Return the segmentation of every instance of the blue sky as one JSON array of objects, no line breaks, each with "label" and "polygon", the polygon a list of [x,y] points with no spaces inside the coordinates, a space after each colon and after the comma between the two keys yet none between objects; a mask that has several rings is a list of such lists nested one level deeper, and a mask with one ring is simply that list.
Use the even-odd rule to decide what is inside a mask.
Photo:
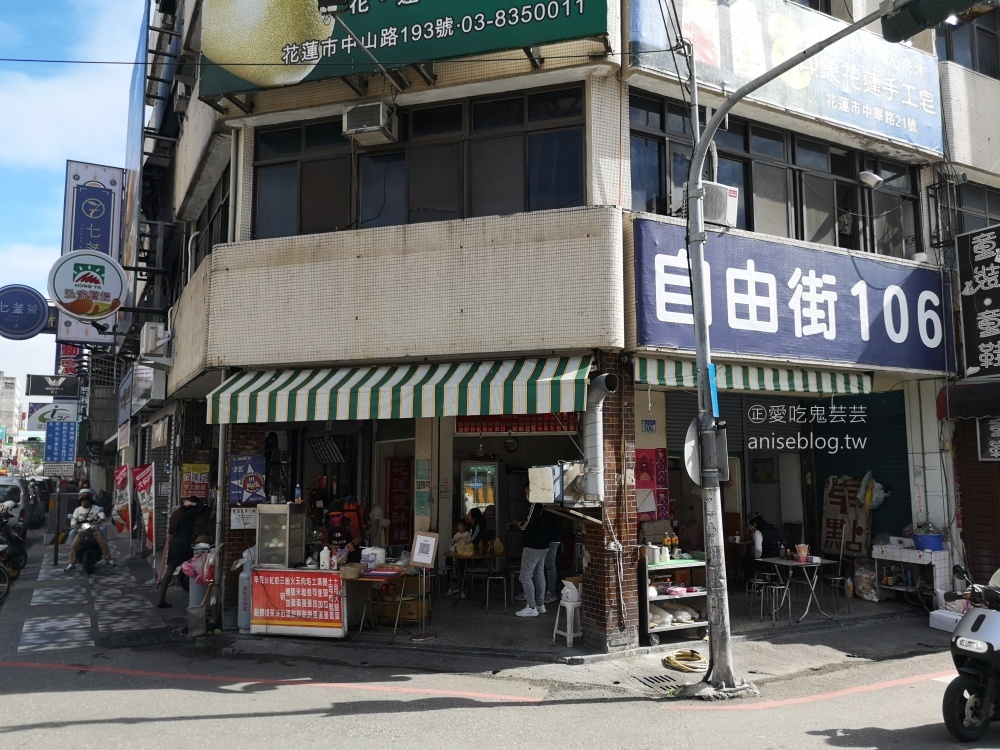
[{"label": "blue sky", "polygon": [[[123,167],[131,65],[40,64],[0,62],[0,285],[24,283],[46,294],[47,273],[60,252],[66,160],[75,160]],[[134,60],[144,0],[2,0],[0,18],[0,58],[19,58],[129,62]],[[41,335],[25,342],[0,338],[0,371],[20,378],[23,389],[25,374],[52,374],[55,348],[52,335]]]}]

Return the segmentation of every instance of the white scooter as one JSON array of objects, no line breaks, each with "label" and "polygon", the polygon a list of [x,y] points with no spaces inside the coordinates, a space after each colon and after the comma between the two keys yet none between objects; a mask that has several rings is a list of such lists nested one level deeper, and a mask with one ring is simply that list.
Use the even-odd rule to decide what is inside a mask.
[{"label": "white scooter", "polygon": [[965,592],[945,592],[945,601],[965,599],[976,605],[967,611],[955,628],[951,642],[952,657],[959,674],[949,685],[944,694],[942,709],[945,726],[955,738],[966,743],[981,738],[987,730],[991,720],[1000,719],[1000,612],[1000,570],[987,586],[975,584],[964,566],[956,565],[953,569],[956,576],[963,578],[969,584]]}]

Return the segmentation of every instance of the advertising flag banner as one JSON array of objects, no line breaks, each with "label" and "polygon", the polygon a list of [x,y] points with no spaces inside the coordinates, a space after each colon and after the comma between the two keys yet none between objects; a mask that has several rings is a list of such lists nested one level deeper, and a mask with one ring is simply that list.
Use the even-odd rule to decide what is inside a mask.
[{"label": "advertising flag banner", "polygon": [[129,528],[130,522],[131,498],[131,474],[128,466],[122,466],[115,469],[114,474],[115,495],[112,519],[119,533]]},{"label": "advertising flag banner", "polygon": [[138,502],[139,510],[143,518],[148,542],[151,546],[155,544],[154,525],[154,464],[149,464],[135,467],[131,471],[133,478],[134,488]]}]

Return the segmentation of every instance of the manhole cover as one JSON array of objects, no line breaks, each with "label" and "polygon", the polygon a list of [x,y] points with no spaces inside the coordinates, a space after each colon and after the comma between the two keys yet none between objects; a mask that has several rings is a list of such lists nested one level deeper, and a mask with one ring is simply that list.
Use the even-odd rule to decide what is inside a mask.
[{"label": "manhole cover", "polygon": [[678,684],[677,679],[671,675],[666,674],[662,675],[655,675],[635,678],[646,687],[664,692],[668,692],[674,689]]},{"label": "manhole cover", "polygon": [[168,628],[151,629],[106,633],[96,639],[97,646],[110,649],[121,648],[128,648],[141,646],[156,645],[179,642],[184,641],[183,637],[176,635]]}]

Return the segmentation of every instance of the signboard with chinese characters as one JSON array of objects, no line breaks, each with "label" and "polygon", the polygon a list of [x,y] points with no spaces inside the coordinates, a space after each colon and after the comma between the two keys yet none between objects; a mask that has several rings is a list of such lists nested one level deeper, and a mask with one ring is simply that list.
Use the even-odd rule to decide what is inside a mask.
[{"label": "signboard with chinese characters", "polygon": [[978,449],[980,461],[1000,461],[1000,417],[991,417],[987,418],[977,418]]},{"label": "signboard with chinese characters", "polygon": [[99,252],[79,250],[62,256],[53,265],[48,278],[48,290],[54,304],[64,313],[75,319],[89,323],[106,319],[121,307],[128,294],[128,286],[124,269],[113,259]]},{"label": "signboard with chinese characters", "polygon": [[36,336],[46,327],[48,319],[48,302],[42,294],[33,288],[22,285],[8,285],[0,288],[0,336],[14,340],[25,340]]},{"label": "signboard with chinese characters", "polygon": [[[66,174],[63,225],[62,255],[81,250],[107,255],[116,261],[120,258],[122,207],[121,196],[124,174],[121,168],[72,161],[68,161]],[[57,329],[57,341],[71,343],[112,346],[116,338],[109,333],[100,331],[89,323],[66,313],[61,307]]]},{"label": "signboard with chinese characters", "polygon": [[200,499],[208,499],[210,484],[210,464],[194,463],[184,463],[181,467],[181,484],[180,495],[182,499],[194,496]]},{"label": "signboard with chinese characters", "polygon": [[76,403],[55,402],[57,403],[29,403],[28,416],[25,429],[29,431],[45,431],[49,422],[77,422],[78,410]]},{"label": "signboard with chinese characters", "polygon": [[456,416],[455,433],[462,434],[496,433],[503,434],[510,433],[577,432],[579,428],[578,414],[574,412],[514,415]]},{"label": "signboard with chinese characters", "polygon": [[75,461],[77,444],[77,424],[75,420],[71,422],[59,422],[51,421],[46,424],[45,433],[45,463],[54,462],[58,463]]},{"label": "signboard with chinese characters", "polygon": [[257,503],[265,500],[265,460],[263,455],[231,455],[230,460],[230,472],[229,497],[230,503]]},{"label": "signboard with chinese characters", "polygon": [[[931,372],[951,372],[954,365],[947,287],[940,271],[893,262],[891,258],[772,242],[764,238],[709,232],[705,250],[705,268],[709,281],[709,323],[713,354],[735,353],[787,361],[802,360]],[[683,226],[642,219],[634,221],[636,345],[693,352],[695,344],[690,279]]]},{"label": "signboard with chinese characters", "polygon": [[74,399],[79,397],[80,391],[80,382],[78,377],[72,376],[55,376],[27,375],[25,396],[45,396]]},{"label": "signboard with chinese characters", "polygon": [[964,355],[963,369],[966,377],[1000,376],[1000,254],[998,240],[1000,229],[999,225],[957,236],[956,240]]},{"label": "signboard with chinese characters", "polygon": [[119,385],[118,394],[117,423],[120,426],[128,423],[132,415],[133,381],[133,371],[131,368],[128,373],[124,375]]},{"label": "signboard with chinese characters", "polygon": [[252,592],[251,633],[345,637],[347,630],[344,614],[344,585],[339,573],[331,571],[284,571],[254,570],[252,580]]},{"label": "signboard with chinese characters", "polygon": [[240,3],[218,1],[205,4],[202,14],[202,57],[200,91],[202,97],[377,71],[373,57],[389,70],[413,64],[607,35],[608,31],[608,0],[547,0],[516,5],[508,0],[400,0],[350,0],[341,23],[319,10],[324,7],[334,8],[339,4],[304,0],[244,0]]},{"label": "signboard with chinese characters", "polygon": [[130,467],[124,465],[116,468],[113,474],[115,490],[113,511],[112,518],[119,533],[129,528],[131,515],[131,493],[132,487]]},{"label": "signboard with chinese characters", "polygon": [[[908,45],[892,44],[875,34],[863,30],[846,37],[748,97],[773,106],[902,143],[932,154],[942,154],[941,101],[936,57]],[[727,3],[710,0],[680,0],[676,3],[684,36],[694,41],[699,83],[730,93],[799,52],[843,29],[847,24],[828,15],[781,0],[743,0]],[[673,55],[662,15],[669,12],[663,0],[631,0],[630,37],[629,46],[633,64],[687,80],[689,74],[682,55]]]},{"label": "signboard with chinese characters", "polygon": [[385,460],[386,480],[386,518],[389,522],[388,537],[388,545],[400,544],[405,545],[411,541],[413,482],[413,471],[412,460],[407,457],[392,457]]},{"label": "signboard with chinese characters", "polygon": [[860,479],[850,478],[843,481],[831,477],[824,490],[823,518],[821,532],[821,548],[824,553],[856,557],[867,556],[870,550],[871,513],[865,510],[863,503],[857,499],[857,493],[860,486]]},{"label": "signboard with chinese characters", "polygon": [[82,347],[72,344],[56,343],[55,375],[69,375],[76,376],[80,374],[80,366],[82,358]]},{"label": "signboard with chinese characters", "polygon": [[147,541],[152,545],[155,538],[154,501],[155,472],[154,464],[147,464],[132,468],[133,485],[138,506],[145,528]]},{"label": "signboard with chinese characters", "polygon": [[256,530],[257,526],[257,515],[255,506],[246,506],[244,507],[232,507],[230,510],[230,529],[235,530]]}]

